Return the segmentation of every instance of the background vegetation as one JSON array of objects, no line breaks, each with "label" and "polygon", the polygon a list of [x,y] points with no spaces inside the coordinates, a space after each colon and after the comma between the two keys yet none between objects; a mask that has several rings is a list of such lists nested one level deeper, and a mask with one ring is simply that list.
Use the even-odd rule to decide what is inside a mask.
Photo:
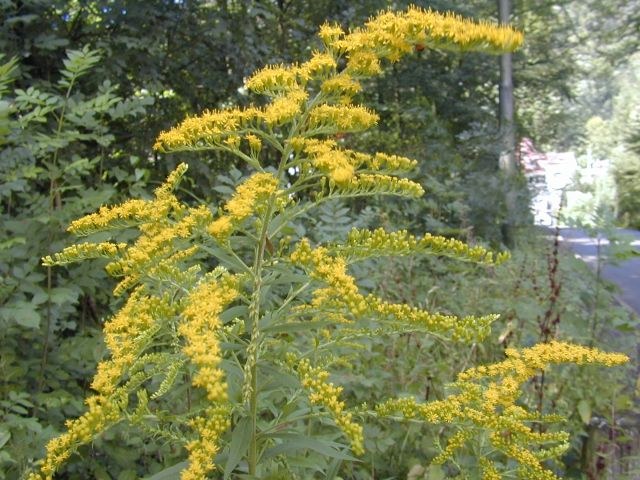
[{"label": "background vegetation", "polygon": [[[158,133],[192,113],[219,106],[250,103],[242,79],[263,64],[296,61],[309,53],[317,27],[327,19],[346,26],[359,24],[382,7],[402,8],[408,2],[315,0],[137,1],[57,1],[24,0],[0,2],[0,94],[0,276],[0,478],[19,478],[43,453],[46,440],[62,429],[64,418],[79,415],[96,362],[104,356],[100,324],[116,307],[105,272],[88,264],[52,270],[40,266],[40,257],[61,249],[70,240],[63,231],[70,220],[125,197],[146,196],[180,160],[190,163],[190,183],[183,194],[217,204],[243,176],[242,167],[220,157],[189,155],[158,156],[150,150]],[[438,233],[498,246],[506,210],[505,183],[497,170],[497,59],[480,55],[445,54],[425,49],[374,82],[364,102],[374,105],[382,117],[377,131],[360,139],[343,138],[362,149],[390,151],[421,160],[419,179],[428,192],[419,202],[381,201],[377,213],[359,202],[326,204],[320,215],[308,218],[298,226],[316,241],[345,233],[352,226],[380,226]],[[396,381],[428,399],[437,398],[462,365],[501,358],[504,345],[525,345],[557,337],[589,344],[621,343],[619,332],[635,332],[625,311],[613,307],[606,292],[593,299],[595,281],[548,239],[531,236],[524,184],[520,187],[520,231],[512,261],[489,274],[464,265],[391,260],[381,269],[363,266],[366,288],[384,293],[400,282],[415,285],[398,299],[453,314],[502,313],[492,340],[465,351],[414,336],[401,337],[392,344],[372,341],[370,348],[395,359],[393,368],[370,363],[366,354],[355,368],[370,372],[370,384],[348,393],[362,402],[371,394],[386,397]],[[526,48],[514,57],[519,131],[547,148],[573,149],[616,160],[616,214],[625,225],[640,226],[640,99],[637,94],[639,1],[551,1],[515,0],[513,22],[527,34]],[[533,408],[568,415],[576,441],[560,470],[572,478],[599,478],[616,466],[631,475],[632,467],[610,458],[625,442],[617,420],[631,417],[637,402],[621,368],[614,379],[610,373],[569,371],[533,382],[528,400]],[[66,470],[70,478],[130,479],[174,465],[185,453],[123,435],[116,427],[74,459]],[[417,430],[381,424],[370,432],[369,459],[341,473],[346,478],[419,478],[434,449]],[[411,3],[480,18],[496,18],[493,2],[475,1],[417,1]],[[634,351],[634,335],[623,335],[628,344],[615,347]],[[456,472],[431,469],[428,479]]]}]

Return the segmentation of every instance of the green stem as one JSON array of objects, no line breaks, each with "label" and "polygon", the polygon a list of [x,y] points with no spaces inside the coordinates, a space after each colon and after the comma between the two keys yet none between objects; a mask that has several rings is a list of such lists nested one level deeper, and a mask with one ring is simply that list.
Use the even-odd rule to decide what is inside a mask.
[{"label": "green stem", "polygon": [[[40,372],[38,385],[41,391],[44,385],[45,372],[48,360],[48,353],[50,337],[51,319],[52,313],[51,309],[52,275],[52,271],[51,267],[47,267],[47,305],[44,338],[42,344],[42,352]],[[49,210],[50,216],[53,216],[53,211],[62,208],[62,202],[59,190],[58,179],[50,175],[49,204]],[[66,91],[60,114],[57,120],[57,124],[54,138],[56,139],[60,137],[64,125],[66,110],[76,78],[77,77],[73,76]],[[60,148],[56,148],[52,156],[52,166],[51,173],[56,170],[58,156]],[[49,245],[53,244],[53,230],[50,228],[48,233]]]},{"label": "green stem", "polygon": [[257,367],[260,342],[260,331],[259,327],[261,291],[263,282],[262,275],[262,271],[264,263],[264,256],[268,235],[268,228],[274,209],[274,199],[270,198],[265,214],[254,263],[252,271],[254,280],[254,289],[252,295],[250,309],[251,331],[251,340],[248,348],[249,356],[247,360],[250,364],[251,386],[251,391],[249,401],[249,412],[251,420],[251,438],[249,448],[248,460],[249,466],[249,473],[252,477],[256,475],[258,460],[257,438],[258,434],[258,374]]},{"label": "green stem", "polygon": [[[249,319],[251,323],[251,340],[247,350],[248,356],[250,380],[249,411],[251,426],[251,435],[248,453],[248,467],[250,476],[255,477],[257,472],[258,462],[258,373],[258,357],[260,352],[261,334],[259,326],[261,293],[263,282],[262,272],[264,265],[264,256],[268,239],[269,226],[274,213],[276,196],[274,195],[269,199],[263,221],[252,271],[253,275],[254,285],[249,312]],[[286,164],[292,151],[288,141],[283,146],[273,137],[266,139],[263,132],[263,138],[277,148],[282,154],[277,173],[278,181],[283,178]],[[309,114],[307,109],[301,117],[299,122],[294,123],[288,135],[288,140],[294,137],[305,125]],[[318,101],[319,95],[307,105],[309,110]]]}]

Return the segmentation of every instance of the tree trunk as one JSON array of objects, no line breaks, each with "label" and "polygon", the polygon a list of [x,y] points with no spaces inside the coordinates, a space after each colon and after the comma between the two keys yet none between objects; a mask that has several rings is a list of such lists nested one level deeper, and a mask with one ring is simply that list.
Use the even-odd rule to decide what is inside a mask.
[{"label": "tree trunk", "polygon": [[[500,167],[508,176],[516,173],[515,143],[514,111],[512,56],[511,53],[503,53],[500,58],[499,112],[500,140]],[[508,24],[510,19],[510,11],[511,9],[510,0],[498,0],[499,14],[499,20],[501,24]]]},{"label": "tree trunk", "polygon": [[[517,221],[517,194],[514,183],[517,172],[516,155],[515,156],[516,144],[514,117],[513,76],[512,57],[511,53],[503,53],[500,58],[499,112],[499,137],[500,141],[499,166],[504,175],[505,189],[506,217],[501,227],[503,243],[509,247],[514,247],[514,232]],[[509,24],[511,8],[511,0],[498,0],[499,20],[501,24]]]}]

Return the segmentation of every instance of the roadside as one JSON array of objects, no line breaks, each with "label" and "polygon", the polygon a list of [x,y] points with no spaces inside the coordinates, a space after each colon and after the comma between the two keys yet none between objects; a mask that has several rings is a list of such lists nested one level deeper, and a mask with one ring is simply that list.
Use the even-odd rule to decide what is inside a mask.
[{"label": "roadside", "polygon": [[[620,291],[617,297],[620,302],[634,312],[640,318],[640,256],[635,256],[614,265],[604,261],[601,274],[603,278],[618,286]],[[574,228],[560,228],[560,243],[571,249],[577,256],[595,270],[597,267],[598,255],[606,257],[610,241],[604,238],[599,239],[589,237],[585,231]],[[640,252],[640,232],[633,230],[622,230],[618,231],[632,239],[631,245]]]}]

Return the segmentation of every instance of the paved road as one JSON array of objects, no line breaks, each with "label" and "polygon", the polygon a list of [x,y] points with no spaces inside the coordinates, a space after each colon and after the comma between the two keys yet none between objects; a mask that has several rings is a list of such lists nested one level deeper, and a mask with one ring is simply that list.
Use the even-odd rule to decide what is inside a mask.
[{"label": "paved road", "polygon": [[[632,259],[626,260],[615,266],[611,265],[605,265],[602,274],[604,278],[614,283],[620,287],[620,299],[640,315],[640,256],[634,256]],[[582,230],[569,228],[560,229],[562,243],[568,246],[581,258],[595,269],[597,260],[598,240],[590,237]],[[633,230],[621,230],[619,232],[633,239],[632,244],[636,250],[640,252],[640,232]],[[601,251],[606,255],[609,240],[601,239]]]}]

